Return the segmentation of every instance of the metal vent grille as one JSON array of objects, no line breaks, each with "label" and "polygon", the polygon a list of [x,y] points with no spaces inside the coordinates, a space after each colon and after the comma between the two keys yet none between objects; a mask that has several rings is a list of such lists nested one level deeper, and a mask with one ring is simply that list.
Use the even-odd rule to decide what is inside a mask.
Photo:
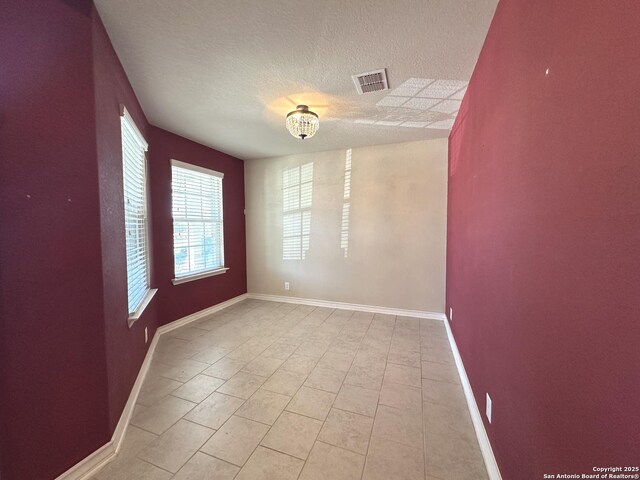
[{"label": "metal vent grille", "polygon": [[353,75],[352,78],[359,94],[369,93],[378,91],[389,90],[385,68],[380,70],[377,70],[360,74]]}]

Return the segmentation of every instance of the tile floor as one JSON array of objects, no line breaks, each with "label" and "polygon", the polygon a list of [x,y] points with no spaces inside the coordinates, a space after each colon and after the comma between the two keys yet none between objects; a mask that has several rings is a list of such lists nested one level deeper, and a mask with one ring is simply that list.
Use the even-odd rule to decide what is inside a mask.
[{"label": "tile floor", "polygon": [[121,448],[116,458],[92,476],[94,480],[414,480],[477,480],[488,479],[442,322],[421,319],[252,300],[246,300],[204,319],[167,333],[160,340]]}]

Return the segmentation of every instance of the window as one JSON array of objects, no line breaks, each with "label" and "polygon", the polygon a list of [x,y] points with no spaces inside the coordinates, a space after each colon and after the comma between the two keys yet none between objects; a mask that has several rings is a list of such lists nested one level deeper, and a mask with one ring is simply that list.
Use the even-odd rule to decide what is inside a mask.
[{"label": "window", "polygon": [[350,204],[351,176],[352,150],[351,148],[346,151],[344,184],[343,204],[341,230],[341,240],[340,245],[343,250],[345,258],[348,258],[348,252]]},{"label": "window", "polygon": [[177,284],[226,272],[228,268],[224,268],[224,243],[222,186],[223,174],[215,171],[178,161],[172,159],[172,206],[174,241],[174,256],[175,278],[172,283]]},{"label": "window", "polygon": [[148,146],[127,110],[122,107],[121,123],[125,222],[127,275],[128,309],[130,320],[135,320],[140,314],[155,292],[150,290],[149,281],[149,267],[147,206],[146,185],[146,153]]},{"label": "window", "polygon": [[282,175],[283,199],[283,260],[304,260],[310,245],[311,215],[313,182],[313,162],[304,165],[290,168],[283,170]]}]

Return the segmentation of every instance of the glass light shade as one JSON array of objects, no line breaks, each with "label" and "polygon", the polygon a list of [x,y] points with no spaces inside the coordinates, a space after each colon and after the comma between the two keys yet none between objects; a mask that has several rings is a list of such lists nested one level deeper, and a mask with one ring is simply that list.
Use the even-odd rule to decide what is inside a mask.
[{"label": "glass light shade", "polygon": [[312,137],[317,131],[319,127],[319,120],[317,114],[308,110],[308,106],[299,104],[295,110],[287,114],[286,121],[286,126],[288,130],[294,137],[303,139]]}]

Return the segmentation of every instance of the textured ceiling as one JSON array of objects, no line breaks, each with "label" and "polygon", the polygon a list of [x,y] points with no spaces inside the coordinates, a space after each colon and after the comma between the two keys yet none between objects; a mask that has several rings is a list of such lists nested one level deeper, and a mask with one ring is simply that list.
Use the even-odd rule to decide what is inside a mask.
[{"label": "textured ceiling", "polygon": [[[366,0],[234,0],[95,0],[98,10],[150,123],[235,156],[246,159],[446,137],[475,64],[498,0]],[[311,139],[297,140],[284,127],[285,115],[301,102],[320,115],[320,131]],[[358,96],[350,75],[386,67],[390,90]]]}]

